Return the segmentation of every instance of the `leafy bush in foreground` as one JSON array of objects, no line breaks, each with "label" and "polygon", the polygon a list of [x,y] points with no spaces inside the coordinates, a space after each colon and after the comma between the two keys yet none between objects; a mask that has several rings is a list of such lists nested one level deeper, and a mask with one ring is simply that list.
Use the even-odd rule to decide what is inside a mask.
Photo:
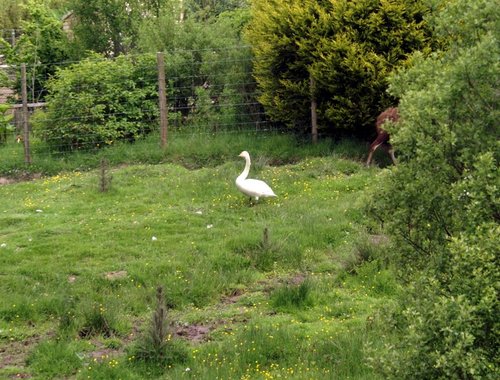
[{"label": "leafy bush in foreground", "polygon": [[392,93],[401,98],[400,107],[403,120],[398,129],[393,131],[393,142],[399,150],[402,164],[383,176],[383,192],[377,192],[372,211],[384,222],[396,240],[402,273],[409,282],[407,297],[401,304],[391,331],[398,331],[397,343],[376,354],[376,364],[385,374],[396,378],[445,379],[498,378],[500,337],[499,312],[500,272],[498,268],[499,224],[500,217],[498,164],[499,160],[498,127],[499,30],[496,26],[500,11],[493,0],[482,0],[472,3],[465,0],[448,1],[436,22],[436,30],[450,41],[449,49],[426,59],[418,58],[414,67],[393,77],[391,87]]}]

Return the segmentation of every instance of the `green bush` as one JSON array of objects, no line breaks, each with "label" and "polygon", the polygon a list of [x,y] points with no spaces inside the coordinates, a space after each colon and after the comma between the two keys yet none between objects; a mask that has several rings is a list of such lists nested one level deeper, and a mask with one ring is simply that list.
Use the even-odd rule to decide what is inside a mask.
[{"label": "green bush", "polygon": [[386,376],[397,378],[447,379],[451,378],[480,379],[498,378],[500,335],[498,320],[500,272],[498,268],[498,247],[500,243],[499,177],[498,110],[499,47],[500,31],[497,26],[500,14],[498,7],[493,0],[479,0],[473,3],[465,0],[447,1],[434,21],[436,33],[450,44],[446,49],[427,58],[416,54],[413,67],[397,74],[391,80],[390,92],[400,99],[401,123],[392,129],[391,140],[399,153],[401,164],[382,175],[370,210],[384,224],[398,248],[395,255],[396,261],[409,288],[395,316],[391,331],[398,332],[391,347],[377,354],[376,364]]},{"label": "green bush", "polygon": [[[255,56],[254,73],[261,91],[259,99],[272,119],[282,122],[292,127],[308,128],[310,124],[310,104],[312,94],[317,99],[319,124],[331,133],[347,132],[365,136],[374,130],[373,121],[380,111],[396,100],[387,93],[387,78],[391,71],[406,64],[410,53],[416,50],[429,50],[432,41],[429,27],[423,18],[430,10],[423,2],[403,0],[382,2],[371,0],[353,1],[343,0],[334,2],[287,0],[263,0],[253,2],[252,14],[253,18],[247,32],[247,37],[253,48]],[[315,79],[315,87],[311,91],[310,78]]]},{"label": "green bush", "polygon": [[119,140],[133,141],[151,132],[155,127],[158,115],[157,98],[156,62],[154,56],[142,56],[138,57],[119,57],[114,60],[101,60],[96,57],[82,61],[62,70],[48,83],[47,110],[33,118],[34,129],[51,148],[60,151],[78,149],[90,149],[110,145]]}]

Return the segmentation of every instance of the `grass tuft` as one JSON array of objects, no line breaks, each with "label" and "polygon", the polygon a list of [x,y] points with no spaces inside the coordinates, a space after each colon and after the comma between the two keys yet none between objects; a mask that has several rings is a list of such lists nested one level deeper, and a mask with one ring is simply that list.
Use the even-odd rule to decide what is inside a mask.
[{"label": "grass tuft", "polygon": [[302,309],[313,306],[313,299],[311,291],[312,289],[311,283],[307,279],[297,284],[285,284],[273,291],[270,297],[271,303],[272,306],[279,311],[289,311],[292,309]]}]

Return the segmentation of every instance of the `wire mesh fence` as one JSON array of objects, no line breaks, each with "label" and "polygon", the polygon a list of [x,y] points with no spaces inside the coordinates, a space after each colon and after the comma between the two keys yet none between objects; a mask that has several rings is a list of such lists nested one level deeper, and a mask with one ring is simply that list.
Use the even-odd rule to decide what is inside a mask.
[{"label": "wire mesh fence", "polygon": [[[19,161],[20,151],[24,153],[24,163],[34,162],[42,156],[65,154],[69,152],[96,150],[122,141],[133,142],[157,136],[159,147],[166,145],[166,130],[200,135],[238,133],[244,131],[264,132],[275,129],[258,101],[257,85],[251,73],[252,57],[248,45],[223,49],[179,51],[160,53],[164,62],[160,66],[157,54],[147,54],[118,57],[114,59],[91,58],[78,62],[9,66],[5,71],[15,92],[9,99],[9,107],[0,109],[0,155],[3,161],[13,158]],[[162,109],[160,99],[166,104]]]}]

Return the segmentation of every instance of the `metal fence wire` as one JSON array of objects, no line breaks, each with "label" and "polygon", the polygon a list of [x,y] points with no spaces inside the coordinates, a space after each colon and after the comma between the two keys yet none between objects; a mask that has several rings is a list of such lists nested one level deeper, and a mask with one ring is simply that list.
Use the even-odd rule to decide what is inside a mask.
[{"label": "metal fence wire", "polygon": [[64,62],[49,64],[10,66],[5,70],[11,80],[10,87],[16,91],[9,99],[9,109],[0,114],[0,149],[6,151],[11,149],[13,154],[19,154],[21,144],[24,148],[24,162],[32,163],[31,153],[33,145],[47,147],[47,153],[94,149],[110,145],[121,140],[133,141],[151,135],[157,136],[161,147],[167,144],[167,129],[197,134],[218,133],[232,133],[244,131],[267,131],[273,127],[258,100],[258,87],[251,73],[252,57],[248,45],[218,50],[180,51],[119,57],[112,59],[93,58],[78,62]]}]

